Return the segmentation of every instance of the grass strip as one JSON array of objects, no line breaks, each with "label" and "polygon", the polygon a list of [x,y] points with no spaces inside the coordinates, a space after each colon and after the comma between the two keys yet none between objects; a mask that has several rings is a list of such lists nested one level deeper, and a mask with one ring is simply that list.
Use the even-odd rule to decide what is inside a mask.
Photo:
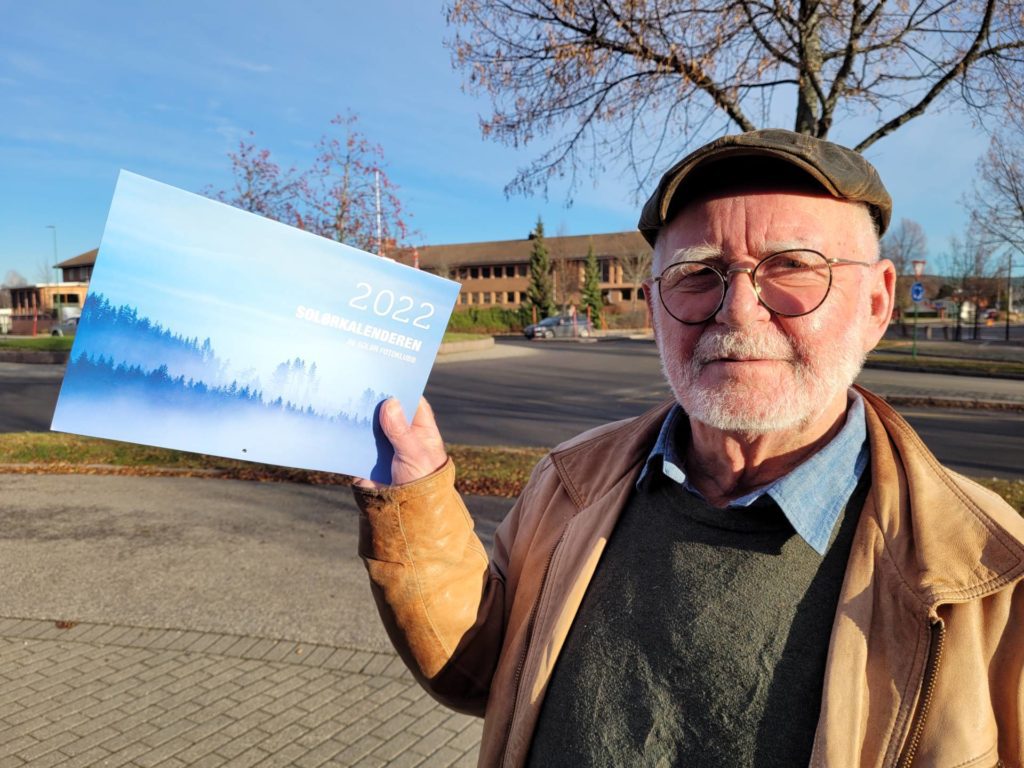
[{"label": "grass strip", "polygon": [[[191,476],[276,482],[293,482],[320,485],[349,485],[352,478],[343,475],[247,462],[218,457],[116,441],[59,433],[23,432],[0,434],[0,471],[11,473],[51,473]],[[462,493],[514,497],[521,491],[533,467],[547,451],[540,448],[487,448],[448,444],[447,449],[458,467],[457,486]]]},{"label": "grass strip", "polygon": [[910,355],[893,352],[873,351],[868,356],[866,364],[870,367],[888,367],[932,373],[955,373],[988,376],[1010,375],[1024,377],[1024,363],[1010,361],[988,360],[978,358],[970,359],[919,355],[915,361]]},{"label": "grass strip", "polygon": [[[73,474],[102,474],[209,477],[270,482],[292,482],[316,485],[349,485],[353,479],[344,475],[259,464],[122,442],[55,433],[28,432],[0,434],[0,472],[29,474],[50,473]],[[521,492],[534,466],[547,452],[543,448],[486,447],[449,444],[447,448],[457,467],[457,488],[461,493],[515,498]],[[996,492],[1020,513],[1024,515],[1024,480],[1008,480],[996,478],[974,478],[982,485]]]},{"label": "grass strip", "polygon": [[32,350],[47,351],[69,351],[75,338],[63,336],[58,337],[44,336],[27,338],[8,338],[0,337],[0,348]]}]

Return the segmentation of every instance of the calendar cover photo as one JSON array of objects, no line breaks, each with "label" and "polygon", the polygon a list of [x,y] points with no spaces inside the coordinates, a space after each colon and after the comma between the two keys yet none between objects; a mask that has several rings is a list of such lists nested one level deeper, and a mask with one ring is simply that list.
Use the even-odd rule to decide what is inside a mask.
[{"label": "calendar cover photo", "polygon": [[128,172],[121,171],[53,419],[53,430],[272,464],[390,480],[391,449],[376,423],[375,413],[386,397],[397,397],[410,419],[423,390],[458,293],[459,284]]}]

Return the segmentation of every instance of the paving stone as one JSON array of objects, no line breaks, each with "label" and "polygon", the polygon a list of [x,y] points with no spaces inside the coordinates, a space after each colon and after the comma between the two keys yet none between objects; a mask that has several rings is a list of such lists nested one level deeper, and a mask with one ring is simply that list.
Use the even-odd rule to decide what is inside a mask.
[{"label": "paving stone", "polygon": [[299,745],[292,743],[284,746],[270,753],[263,762],[259,763],[259,768],[288,768],[294,765],[297,759],[306,754],[307,750]]},{"label": "paving stone", "polygon": [[[441,728],[432,729],[428,734],[422,736],[411,748],[415,751],[430,757],[455,736],[454,732]],[[410,732],[415,732],[415,728],[410,728]]]},{"label": "paving stone", "polygon": [[463,756],[461,751],[454,749],[447,745],[445,745],[430,755],[429,763],[432,767],[436,766],[439,768],[450,766],[460,759]]},{"label": "paving stone", "polygon": [[406,766],[474,763],[481,731],[480,720],[450,713],[425,694],[394,655],[326,646],[180,630],[161,630],[103,625],[81,625],[55,634],[52,622],[0,619],[0,766],[157,766],[171,768],[214,766]]}]

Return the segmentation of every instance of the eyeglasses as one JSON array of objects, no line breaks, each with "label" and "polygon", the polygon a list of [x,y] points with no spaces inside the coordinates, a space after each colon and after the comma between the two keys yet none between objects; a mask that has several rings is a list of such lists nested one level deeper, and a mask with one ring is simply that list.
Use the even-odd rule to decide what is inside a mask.
[{"label": "eyeglasses", "polygon": [[665,309],[674,319],[685,324],[698,324],[707,321],[719,311],[724,303],[730,276],[736,273],[745,273],[750,275],[758,301],[773,313],[787,317],[798,317],[812,312],[822,304],[830,291],[833,266],[850,265],[871,266],[865,262],[835,258],[829,259],[817,251],[800,249],[777,252],[766,257],[751,268],[734,267],[724,270],[703,261],[682,261],[671,264],[653,281],[657,283],[660,300]]}]

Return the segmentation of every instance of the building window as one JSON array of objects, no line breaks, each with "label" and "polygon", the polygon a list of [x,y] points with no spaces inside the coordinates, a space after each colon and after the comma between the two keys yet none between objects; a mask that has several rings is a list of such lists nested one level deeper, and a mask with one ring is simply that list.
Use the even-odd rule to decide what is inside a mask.
[{"label": "building window", "polygon": [[479,277],[479,268],[477,267],[471,267],[469,271],[470,273],[470,278],[474,278],[474,279]]},{"label": "building window", "polygon": [[485,266],[481,268],[481,278],[491,278],[491,266]]},{"label": "building window", "polygon": [[517,276],[522,277],[526,277],[528,272],[528,265],[524,264],[516,265],[516,270]]},{"label": "building window", "polygon": [[506,295],[506,302],[512,304],[516,303],[517,299],[516,296],[516,292],[512,291],[508,291],[505,295]]}]

